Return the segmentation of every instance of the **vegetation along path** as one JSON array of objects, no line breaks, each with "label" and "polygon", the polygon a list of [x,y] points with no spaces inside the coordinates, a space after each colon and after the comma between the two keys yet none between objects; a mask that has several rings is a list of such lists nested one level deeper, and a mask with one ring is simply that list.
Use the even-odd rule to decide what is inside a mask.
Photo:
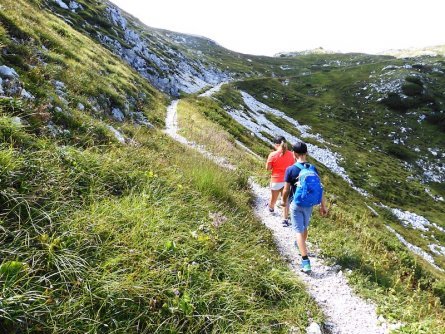
[{"label": "vegetation along path", "polygon": [[[263,223],[273,232],[277,246],[281,254],[288,259],[293,272],[301,278],[306,284],[309,292],[323,310],[328,320],[324,327],[328,332],[336,334],[373,333],[387,333],[399,325],[389,325],[377,317],[376,308],[374,304],[359,297],[352,291],[339,267],[326,265],[318,255],[317,250],[309,244],[311,257],[312,273],[308,275],[300,272],[299,267],[300,260],[294,243],[295,239],[291,229],[282,226],[280,216],[276,214],[270,214],[266,208],[265,204],[268,200],[269,192],[267,188],[261,186],[251,179],[250,184],[255,197],[254,210]],[[178,134],[177,107],[179,100],[174,100],[167,109],[166,126],[165,132],[174,139],[197,150],[221,166],[231,169],[236,168],[224,158],[214,155],[202,146],[190,141]],[[321,333],[320,328],[313,323],[307,331],[313,333]]]}]

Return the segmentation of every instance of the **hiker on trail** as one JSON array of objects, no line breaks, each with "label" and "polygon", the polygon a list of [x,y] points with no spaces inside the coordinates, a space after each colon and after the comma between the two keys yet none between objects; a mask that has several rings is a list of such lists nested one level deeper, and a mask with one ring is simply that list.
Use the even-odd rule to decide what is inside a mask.
[{"label": "hiker on trail", "polygon": [[320,204],[320,214],[323,216],[327,215],[327,208],[318,172],[315,167],[307,162],[307,145],[301,141],[292,146],[296,163],[288,168],[285,173],[285,184],[283,194],[283,201],[290,203],[290,214],[292,226],[296,232],[296,239],[299,251],[302,257],[301,270],[307,273],[311,273],[311,267],[308,255],[306,243],[308,235],[308,229],[312,212],[313,206]]},{"label": "hiker on trail", "polygon": [[[278,136],[273,140],[275,151],[269,154],[266,165],[267,170],[272,171],[270,184],[271,196],[268,205],[269,212],[274,212],[275,205],[280,194],[282,195],[283,189],[285,184],[284,179],[285,172],[288,167],[294,164],[295,160],[294,156],[291,151],[289,151],[287,142],[283,136]],[[281,205],[283,206],[283,226],[289,226],[288,217],[288,213],[289,207],[285,201],[282,201]]]}]

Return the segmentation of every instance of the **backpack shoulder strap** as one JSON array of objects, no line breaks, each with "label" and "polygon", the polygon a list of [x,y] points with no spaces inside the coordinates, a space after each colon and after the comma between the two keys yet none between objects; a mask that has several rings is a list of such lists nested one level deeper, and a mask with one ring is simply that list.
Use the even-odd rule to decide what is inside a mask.
[{"label": "backpack shoulder strap", "polygon": [[295,162],[297,163],[293,164],[301,170],[305,168],[303,164],[299,162]]},{"label": "backpack shoulder strap", "polygon": [[296,162],[295,165],[296,166],[302,170],[305,169],[309,169],[312,165],[308,163],[302,164],[304,163]]}]

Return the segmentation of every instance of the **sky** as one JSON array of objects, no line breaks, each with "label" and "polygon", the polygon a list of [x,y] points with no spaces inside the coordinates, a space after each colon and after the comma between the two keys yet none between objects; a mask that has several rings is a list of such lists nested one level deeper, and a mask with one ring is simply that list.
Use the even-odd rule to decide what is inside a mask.
[{"label": "sky", "polygon": [[439,45],[445,45],[445,24],[443,18],[445,11],[445,0],[313,0],[155,0],[111,0],[116,5],[138,18],[148,26],[208,37],[227,48],[242,53],[271,56],[282,51],[301,51],[322,47],[327,50],[345,52],[355,52],[376,53],[391,49],[416,48]]}]

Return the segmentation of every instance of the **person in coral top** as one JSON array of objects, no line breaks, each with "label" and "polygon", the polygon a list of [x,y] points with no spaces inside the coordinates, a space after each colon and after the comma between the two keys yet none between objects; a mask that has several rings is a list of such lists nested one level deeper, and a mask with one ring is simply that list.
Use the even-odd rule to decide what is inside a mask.
[{"label": "person in coral top", "polygon": [[[283,136],[279,136],[274,139],[273,143],[275,150],[269,154],[266,165],[267,170],[271,170],[271,179],[270,183],[271,195],[268,205],[269,212],[273,212],[280,192],[282,194],[285,183],[284,176],[287,168],[295,163],[295,158],[291,151],[289,151],[287,142]],[[288,217],[288,212],[289,208],[288,203],[282,203],[283,209],[283,226],[289,226]]]}]

